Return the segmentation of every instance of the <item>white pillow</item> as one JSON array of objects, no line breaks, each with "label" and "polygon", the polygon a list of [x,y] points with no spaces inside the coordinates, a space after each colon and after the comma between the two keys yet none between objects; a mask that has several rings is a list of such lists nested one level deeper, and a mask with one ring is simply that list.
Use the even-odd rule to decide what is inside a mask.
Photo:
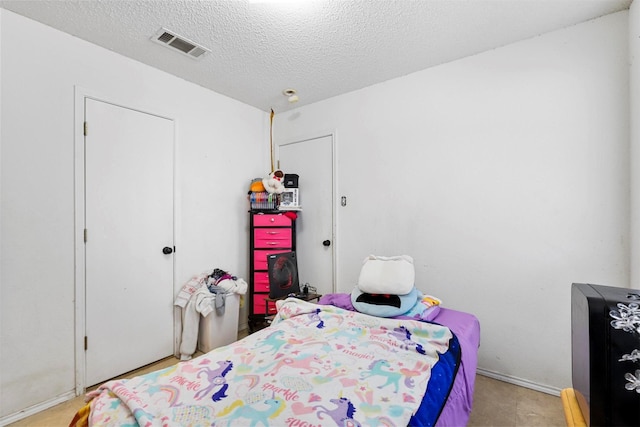
[{"label": "white pillow", "polygon": [[404,295],[410,293],[415,283],[415,271],[412,257],[405,255],[389,257],[370,255],[363,262],[357,285],[362,292],[376,294],[381,294]]}]

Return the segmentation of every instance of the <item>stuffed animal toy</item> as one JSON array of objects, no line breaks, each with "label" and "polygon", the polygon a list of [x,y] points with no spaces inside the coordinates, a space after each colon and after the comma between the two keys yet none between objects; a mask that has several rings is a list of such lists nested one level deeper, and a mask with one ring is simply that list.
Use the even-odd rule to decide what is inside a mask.
[{"label": "stuffed animal toy", "polygon": [[253,193],[264,192],[266,191],[264,186],[262,182],[262,178],[254,178],[251,182],[250,186],[249,193]]},{"label": "stuffed animal toy", "polygon": [[407,255],[388,257],[370,255],[363,262],[357,285],[351,293],[351,301],[354,308],[359,312],[379,317],[393,317],[402,315],[422,319],[439,309],[440,300],[434,297],[424,295],[414,286],[415,274],[413,259]]},{"label": "stuffed animal toy", "polygon": [[358,280],[358,286],[362,292],[376,294],[387,294],[404,295],[409,293],[413,288],[415,281],[415,271],[412,257],[405,255],[388,257],[384,256],[369,255],[363,262]]},{"label": "stuffed animal toy", "polygon": [[403,295],[389,294],[373,294],[364,292],[356,285],[351,294],[351,301],[354,308],[359,312],[379,317],[394,317],[409,312],[415,306],[422,296],[414,286],[409,293]]},{"label": "stuffed animal toy", "polygon": [[266,177],[262,179],[262,182],[266,191],[271,194],[280,194],[284,192],[284,172],[280,170],[275,170]]}]

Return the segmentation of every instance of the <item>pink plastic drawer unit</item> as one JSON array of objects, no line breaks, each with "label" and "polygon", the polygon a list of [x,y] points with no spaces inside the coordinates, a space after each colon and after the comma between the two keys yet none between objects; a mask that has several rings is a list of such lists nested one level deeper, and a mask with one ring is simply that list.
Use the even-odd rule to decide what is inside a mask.
[{"label": "pink plastic drawer unit", "polygon": [[268,270],[268,264],[267,257],[270,255],[288,252],[291,250],[289,249],[285,249],[283,250],[258,250],[254,251],[254,257],[253,266],[254,270]]},{"label": "pink plastic drawer unit", "polygon": [[282,226],[286,227],[291,226],[291,219],[283,214],[256,214],[253,218],[254,227],[275,227]]},{"label": "pink plastic drawer unit", "polygon": [[267,314],[266,311],[267,305],[265,299],[268,298],[268,294],[255,294],[253,301],[253,314],[256,315],[266,315],[264,314],[272,315],[277,313],[277,308],[276,310],[275,304],[269,304],[269,311]]},{"label": "pink plastic drawer unit", "polygon": [[249,251],[250,259],[248,307],[249,313],[249,330],[254,331],[256,327],[263,327],[268,324],[270,316],[276,313],[275,304],[265,302],[269,295],[269,286],[268,259],[270,255],[296,251],[296,221],[284,214],[277,211],[255,209],[250,212],[250,247]]},{"label": "pink plastic drawer unit", "polygon": [[292,244],[292,232],[291,228],[272,228],[254,228],[254,248],[289,248]]},{"label": "pink plastic drawer unit", "polygon": [[269,277],[268,272],[254,272],[254,292],[269,292]]}]

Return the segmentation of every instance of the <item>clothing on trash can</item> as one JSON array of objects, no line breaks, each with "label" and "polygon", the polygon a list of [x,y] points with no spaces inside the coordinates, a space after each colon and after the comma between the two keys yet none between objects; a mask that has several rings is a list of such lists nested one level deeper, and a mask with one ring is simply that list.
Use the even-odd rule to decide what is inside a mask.
[{"label": "clothing on trash can", "polygon": [[248,286],[244,280],[231,275],[220,269],[213,269],[194,276],[185,283],[176,298],[174,305],[182,307],[182,335],[180,349],[180,360],[189,360],[196,351],[199,329],[200,315],[207,317],[215,308],[217,315],[224,315],[225,298],[227,293],[245,294]]},{"label": "clothing on trash can", "polygon": [[242,294],[246,293],[247,285],[245,281],[236,277],[221,269],[217,268],[212,272],[207,281],[208,288],[211,293],[216,294],[215,305],[216,311],[218,315],[223,315],[225,311],[226,294],[231,293],[238,293]]},{"label": "clothing on trash can", "polygon": [[207,286],[211,292],[218,293],[219,291],[214,292],[212,289],[213,286],[221,287],[226,293],[232,293],[245,294],[248,287],[247,283],[242,279],[232,275],[225,271],[218,268],[215,268],[209,276],[207,280]]},{"label": "clothing on trash can", "polygon": [[213,310],[212,304],[215,299],[215,295],[210,293],[207,288],[203,286],[196,291],[189,300],[183,310],[183,322],[182,337],[180,349],[181,360],[189,360],[196,351],[199,328],[200,315],[205,316],[209,315]]},{"label": "clothing on trash can", "polygon": [[226,291],[224,288],[214,285],[209,285],[209,291],[216,295],[214,303],[216,312],[219,315],[223,315],[225,311]]}]

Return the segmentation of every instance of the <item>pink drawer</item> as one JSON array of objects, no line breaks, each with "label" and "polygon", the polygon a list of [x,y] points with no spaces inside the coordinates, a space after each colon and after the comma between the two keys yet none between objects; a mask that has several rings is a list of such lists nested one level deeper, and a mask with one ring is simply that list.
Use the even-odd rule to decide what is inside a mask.
[{"label": "pink drawer", "polygon": [[268,294],[255,294],[254,299],[253,314],[256,315],[266,315],[264,314],[272,315],[277,313],[277,311],[274,303],[269,303],[269,312],[265,314],[266,306],[266,302],[265,300],[268,296]]},{"label": "pink drawer", "polygon": [[283,214],[255,214],[253,217],[253,222],[254,226],[258,227],[267,226],[291,226],[291,219]]},{"label": "pink drawer", "polygon": [[254,255],[253,266],[254,270],[268,270],[268,265],[267,258],[269,255],[288,252],[291,250],[285,249],[283,250],[258,250],[254,251]]},{"label": "pink drawer", "polygon": [[253,283],[254,287],[254,292],[269,292],[269,279],[268,272],[254,272],[254,281]]},{"label": "pink drawer", "polygon": [[254,248],[266,248],[275,247],[286,248],[291,247],[292,241],[292,228],[256,228],[254,231]]}]

